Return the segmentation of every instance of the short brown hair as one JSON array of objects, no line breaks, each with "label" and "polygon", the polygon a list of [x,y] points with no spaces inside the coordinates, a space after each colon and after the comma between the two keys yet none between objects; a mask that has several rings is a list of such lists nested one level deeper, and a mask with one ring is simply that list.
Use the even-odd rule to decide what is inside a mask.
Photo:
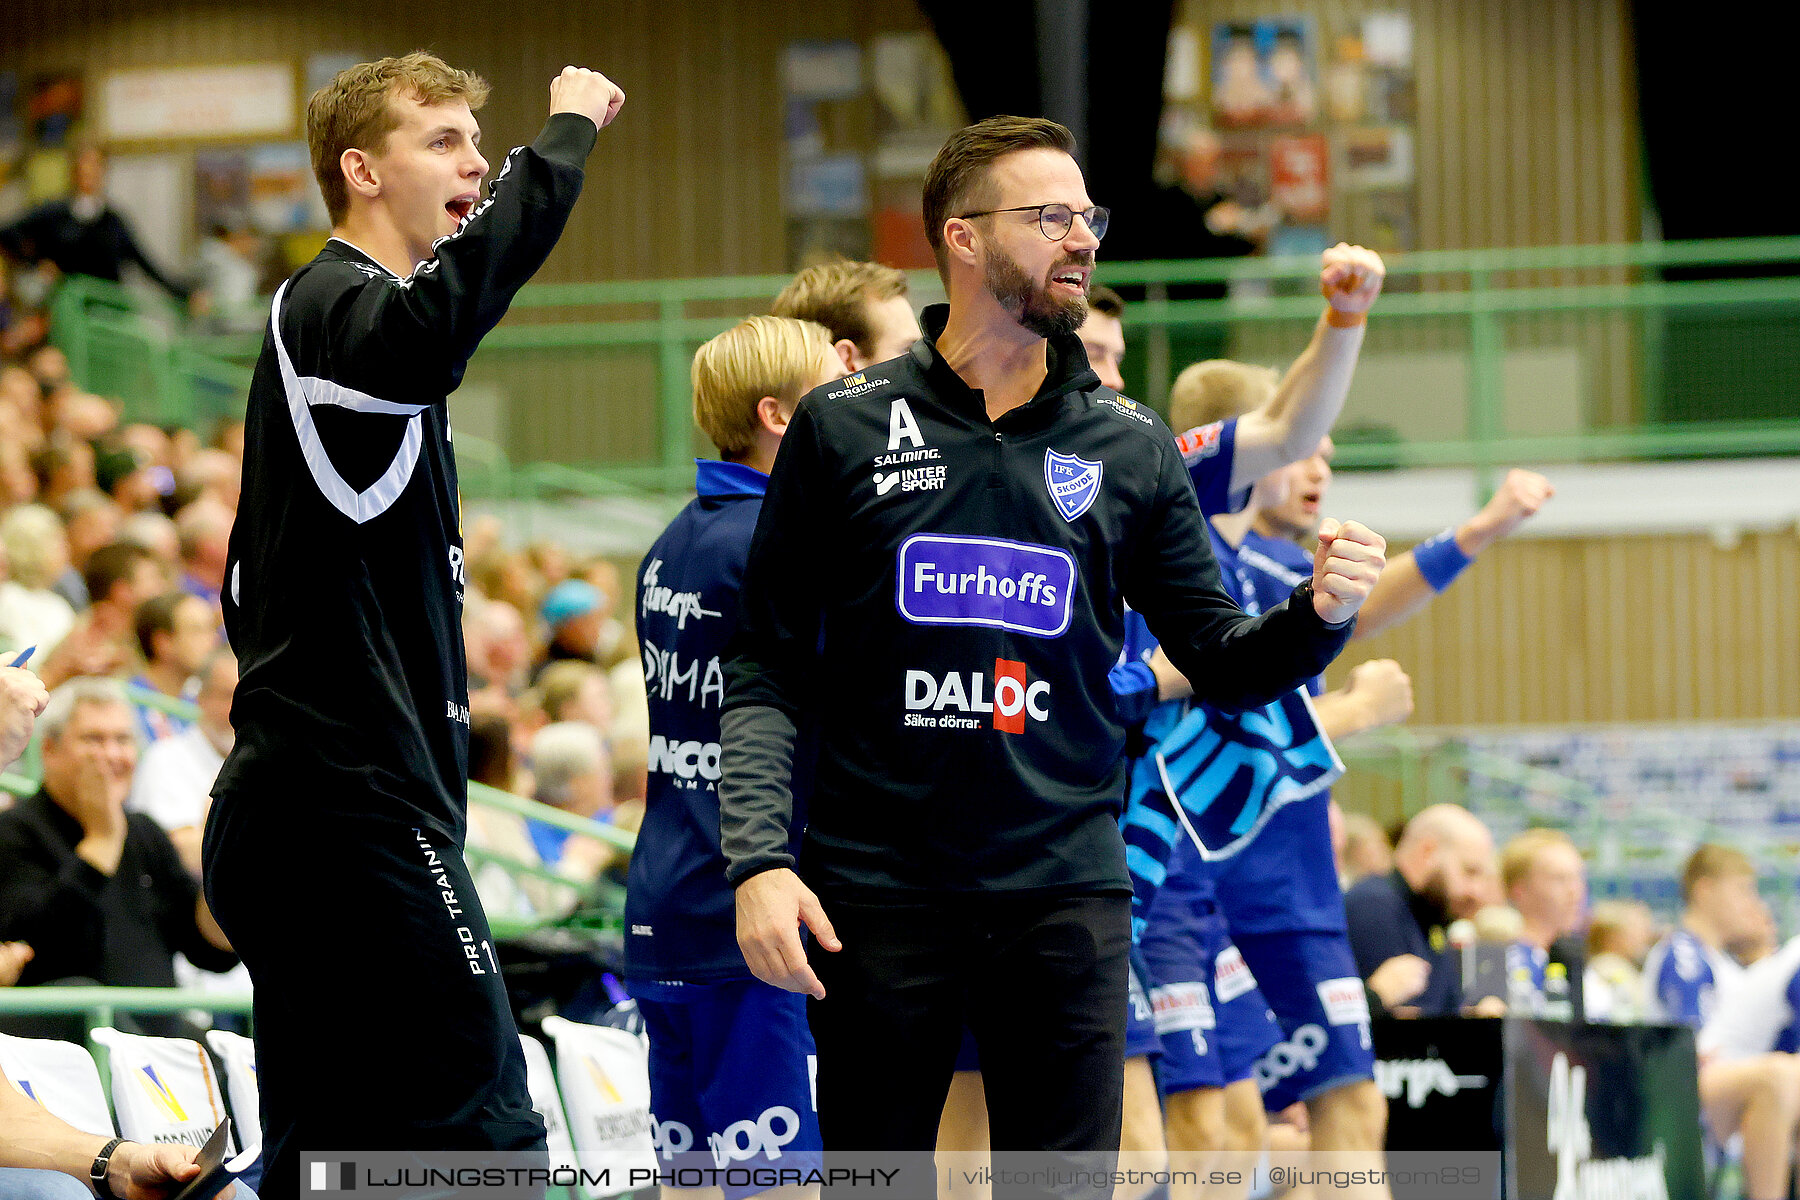
[{"label": "short brown hair", "polygon": [[1540,853],[1554,845],[1565,845],[1575,850],[1573,840],[1565,832],[1542,827],[1535,827],[1526,830],[1509,841],[1501,852],[1500,869],[1503,888],[1508,892],[1531,872]]},{"label": "short brown hair", "polygon": [[1682,896],[1684,904],[1692,902],[1694,888],[1700,880],[1721,878],[1733,875],[1756,876],[1755,867],[1745,854],[1734,848],[1714,843],[1705,843],[1696,848],[1685,864],[1681,879]]},{"label": "short brown hair", "polygon": [[771,396],[789,410],[798,403],[811,374],[829,357],[836,362],[828,330],[814,322],[774,316],[752,316],[699,347],[692,364],[695,421],[728,460],[742,460],[755,444],[758,401]]},{"label": "short brown hair", "polygon": [[1208,360],[1188,366],[1177,377],[1170,391],[1170,428],[1179,432],[1242,415],[1264,405],[1273,396],[1280,379],[1280,375],[1271,368],[1227,360]]},{"label": "short brown hair", "polygon": [[864,355],[874,353],[874,331],[869,320],[868,305],[907,295],[908,283],[903,271],[877,263],[842,259],[805,268],[781,291],[770,309],[774,316],[810,321],[825,327],[833,341],[850,340]]},{"label": "short brown hair", "polygon": [[1090,312],[1115,319],[1122,320],[1125,308],[1125,301],[1116,291],[1104,285],[1095,284],[1090,287],[1087,301]]},{"label": "short brown hair", "polygon": [[400,114],[390,101],[396,97],[409,97],[429,106],[464,99],[472,112],[482,108],[490,87],[478,74],[453,68],[424,50],[397,57],[388,57],[346,68],[309,98],[306,115],[306,131],[314,170],[332,223],[341,223],[348,210],[348,190],[339,161],[347,149],[378,150],[400,123]]},{"label": "short brown hair", "polygon": [[1057,150],[1072,156],[1077,146],[1069,129],[1049,119],[1000,115],[988,118],[955,132],[936,155],[927,172],[923,192],[923,213],[927,237],[937,261],[940,276],[948,277],[948,256],[943,236],[944,223],[963,209],[981,209],[989,205],[988,168],[1005,155],[1036,149]]}]

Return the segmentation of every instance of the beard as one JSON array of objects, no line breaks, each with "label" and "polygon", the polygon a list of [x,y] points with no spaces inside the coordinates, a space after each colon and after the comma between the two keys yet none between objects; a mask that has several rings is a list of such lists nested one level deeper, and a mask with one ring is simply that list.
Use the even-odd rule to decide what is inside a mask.
[{"label": "beard", "polygon": [[1451,909],[1450,891],[1447,877],[1442,868],[1435,868],[1416,893],[1428,903],[1441,922],[1447,924],[1458,916]]},{"label": "beard", "polygon": [[[1017,262],[996,248],[986,262],[984,285],[1000,304],[1024,328],[1042,339],[1073,334],[1087,321],[1088,307],[1085,296],[1062,298],[1051,295],[1047,285],[1032,280]],[[1053,269],[1071,265],[1090,265],[1084,260],[1066,260]]]}]

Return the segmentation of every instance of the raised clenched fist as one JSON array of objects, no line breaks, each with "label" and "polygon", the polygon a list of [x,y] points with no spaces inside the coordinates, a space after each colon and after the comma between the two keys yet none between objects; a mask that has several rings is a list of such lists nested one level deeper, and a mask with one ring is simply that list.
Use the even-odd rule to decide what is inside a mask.
[{"label": "raised clenched fist", "polygon": [[1414,707],[1412,682],[1400,665],[1392,659],[1375,659],[1360,664],[1350,672],[1344,690],[1345,695],[1364,707],[1364,729],[1372,729],[1402,722],[1412,714]]},{"label": "raised clenched fist", "polygon": [[1516,468],[1511,470],[1485,506],[1468,523],[1470,545],[1463,547],[1466,553],[1473,555],[1493,542],[1509,536],[1525,521],[1534,515],[1555,493],[1555,489],[1548,479],[1535,472]]},{"label": "raised clenched fist", "polygon": [[1386,540],[1356,521],[1341,523],[1327,518],[1319,529],[1312,584],[1315,612],[1326,623],[1338,624],[1354,616],[1368,596],[1385,564]]},{"label": "raised clenched fist", "polygon": [[625,99],[624,92],[604,75],[585,68],[567,66],[551,83],[550,111],[552,115],[564,112],[578,113],[592,119],[598,128],[605,128],[618,113]]},{"label": "raised clenched fist", "polygon": [[1363,247],[1340,243],[1324,252],[1320,280],[1321,292],[1333,310],[1346,316],[1366,315],[1380,293],[1385,276],[1385,265],[1377,253]]}]

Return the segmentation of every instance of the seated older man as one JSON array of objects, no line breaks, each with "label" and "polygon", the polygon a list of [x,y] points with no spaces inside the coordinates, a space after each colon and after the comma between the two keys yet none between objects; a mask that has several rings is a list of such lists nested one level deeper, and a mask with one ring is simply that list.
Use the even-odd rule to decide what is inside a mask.
[{"label": "seated older man", "polygon": [[118,681],[83,677],[56,688],[37,724],[42,735],[44,775],[40,791],[0,816],[0,941],[25,940],[36,956],[22,968],[21,984],[83,977],[106,985],[174,986],[173,954],[179,950],[202,969],[227,970],[237,961],[168,836],[151,818],[124,809],[138,758],[132,710]]}]

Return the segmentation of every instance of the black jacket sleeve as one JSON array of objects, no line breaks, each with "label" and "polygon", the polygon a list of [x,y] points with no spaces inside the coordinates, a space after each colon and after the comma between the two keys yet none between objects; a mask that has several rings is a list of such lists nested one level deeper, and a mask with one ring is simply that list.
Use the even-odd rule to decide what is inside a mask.
[{"label": "black jacket sleeve", "polygon": [[1415,952],[1404,933],[1414,920],[1402,900],[1382,880],[1369,880],[1354,887],[1344,896],[1350,944],[1360,977],[1366,981],[1382,964],[1392,958]]},{"label": "black jacket sleeve", "polygon": [[1238,711],[1263,705],[1318,675],[1340,653],[1354,629],[1354,620],[1333,627],[1322,622],[1311,604],[1290,599],[1257,617],[1247,617],[1224,590],[1198,503],[1173,441],[1164,439],[1157,494],[1148,526],[1140,532],[1127,558],[1124,580],[1126,598],[1143,616],[1172,662],[1192,683],[1196,697],[1223,710]]},{"label": "black jacket sleeve", "polygon": [[170,278],[144,253],[129,225],[117,214],[109,211],[107,215],[116,226],[114,234],[120,249],[120,263],[134,263],[153,282],[175,298],[185,301],[190,297],[193,289]]},{"label": "black jacket sleeve", "polygon": [[16,260],[29,263],[38,261],[43,256],[39,245],[45,236],[44,229],[50,214],[50,205],[41,205],[30,210],[11,222],[0,226],[0,250]]},{"label": "black jacket sleeve", "polygon": [[[515,294],[542,265],[560,236],[582,187],[585,160],[598,138],[595,122],[576,113],[553,114],[533,144],[510,151],[488,193],[454,235],[437,242],[433,256],[398,284],[383,276],[344,289],[335,274],[316,296],[305,294],[308,276],[300,276],[282,328],[290,346],[314,303],[326,306],[321,319],[304,321],[308,327],[326,330],[329,343],[320,359],[329,363],[330,381],[390,402],[439,403],[453,389],[481,339],[503,318]],[[302,374],[314,357],[295,355]]]},{"label": "black jacket sleeve", "polygon": [[197,968],[216,972],[228,971],[237,965],[238,957],[213,945],[200,931],[196,917],[199,887],[180,860],[179,855],[165,831],[150,818],[142,814],[130,814],[131,835],[138,843],[145,865],[155,881],[155,889],[159,898],[162,937],[168,946],[186,956]]},{"label": "black jacket sleeve", "polygon": [[739,626],[727,649],[726,690],[721,719],[722,778],[719,785],[721,832],[729,882],[735,884],[765,869],[794,865],[787,848],[793,807],[791,786],[794,732],[811,703],[822,621],[818,546],[833,544],[821,526],[822,457],[817,425],[803,402],[782,440],[750,548],[740,600]]}]

